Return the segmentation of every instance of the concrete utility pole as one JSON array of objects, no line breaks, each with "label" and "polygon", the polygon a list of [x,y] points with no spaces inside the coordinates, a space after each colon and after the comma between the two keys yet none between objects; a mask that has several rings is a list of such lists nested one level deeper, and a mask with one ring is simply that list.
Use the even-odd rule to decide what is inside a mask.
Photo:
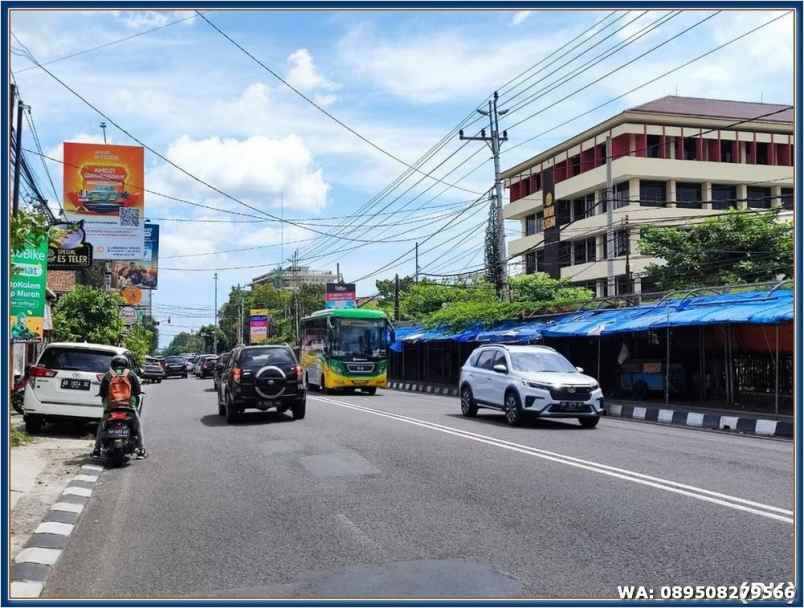
[{"label": "concrete utility pole", "polygon": [[614,272],[614,226],[613,228],[614,195],[612,171],[612,156],[611,137],[607,135],[606,144],[606,175],[607,225],[606,239],[607,247],[607,296],[611,297],[615,295],[616,286]]},{"label": "concrete utility pole", "polygon": [[419,245],[417,241],[415,244],[415,282],[418,283],[419,281]]},{"label": "concrete utility pole", "polygon": [[395,276],[394,291],[394,321],[397,322],[399,321],[399,277],[398,272]]},{"label": "concrete utility pole", "polygon": [[465,137],[462,129],[459,133],[460,140],[468,140],[483,141],[489,145],[493,154],[495,177],[495,207],[496,211],[495,226],[498,256],[498,267],[495,273],[498,294],[502,293],[507,277],[507,258],[503,215],[502,210],[502,183],[500,177],[500,144],[508,139],[507,131],[503,131],[501,136],[499,129],[499,116],[507,114],[508,110],[498,110],[497,104],[499,92],[495,91],[492,99],[488,103],[488,110],[476,110],[481,114],[489,117],[490,136],[486,136],[485,129],[481,129],[481,137]]},{"label": "concrete utility pole", "polygon": [[107,124],[103,120],[100,124],[100,128],[102,129],[103,134],[104,144],[107,144],[107,140],[106,133]]},{"label": "concrete utility pole", "polygon": [[336,263],[336,282],[340,284],[342,281],[341,282],[340,264],[338,263]]},{"label": "concrete utility pole", "polygon": [[214,291],[214,320],[215,318],[214,327],[214,338],[213,342],[214,354],[218,354],[217,341],[218,317],[218,306],[217,302],[218,288],[218,276],[217,271],[214,275],[214,282],[215,286]]},{"label": "concrete utility pole", "polygon": [[624,220],[625,232],[627,240],[626,239],[625,264],[625,273],[627,284],[628,294],[633,293],[631,277],[630,260],[630,233],[628,229],[629,218],[627,214]]},{"label": "concrete utility pole", "polygon": [[16,127],[15,136],[15,165],[13,187],[13,200],[12,212],[15,216],[19,207],[19,191],[21,164],[22,121],[24,105],[21,99],[18,102]]}]

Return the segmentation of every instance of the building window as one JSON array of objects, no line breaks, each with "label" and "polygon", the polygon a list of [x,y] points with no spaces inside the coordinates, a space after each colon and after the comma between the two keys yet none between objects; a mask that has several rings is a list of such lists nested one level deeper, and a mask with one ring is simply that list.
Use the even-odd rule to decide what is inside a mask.
[{"label": "building window", "polygon": [[571,201],[567,200],[559,200],[557,203],[557,225],[562,226],[571,222]]},{"label": "building window", "polygon": [[757,159],[756,160],[757,164],[767,165],[770,164],[769,151],[769,144],[764,142],[756,142]]},{"label": "building window", "polygon": [[535,234],[536,230],[536,217],[535,213],[530,215],[526,216],[525,227],[525,235],[528,236]]},{"label": "building window", "polygon": [[736,186],[729,185],[713,184],[712,189],[712,209],[725,210],[734,207],[736,204]]},{"label": "building window", "polygon": [[561,268],[569,266],[572,264],[572,243],[569,241],[563,241],[558,243],[558,247],[559,267]]},{"label": "building window", "polygon": [[545,268],[544,253],[544,249],[538,249],[536,252],[536,272],[544,272]]},{"label": "building window", "polygon": [[781,188],[782,207],[787,210],[794,210],[794,202],[793,198],[794,190],[790,188]]},{"label": "building window", "polygon": [[625,207],[629,204],[629,182],[622,182],[614,186],[614,209]]},{"label": "building window", "polygon": [[627,230],[620,230],[615,232],[614,237],[615,237],[614,242],[615,246],[614,257],[624,256],[629,250],[629,236]]},{"label": "building window", "polygon": [[536,272],[536,253],[527,253],[525,257],[525,272],[528,274],[532,274]]},{"label": "building window", "polygon": [[701,184],[677,182],[676,187],[676,196],[677,206],[681,208],[701,208],[702,194],[702,189]]},{"label": "building window", "polygon": [[661,158],[661,136],[657,135],[647,135],[647,148],[644,155],[651,158]]},{"label": "building window", "polygon": [[608,208],[608,197],[606,189],[599,191],[599,199],[597,208],[599,213],[606,213]]},{"label": "building window", "polygon": [[747,189],[748,207],[756,209],[769,209],[771,206],[771,192],[770,188],[756,187],[748,187]]},{"label": "building window", "polygon": [[697,153],[698,151],[698,138],[694,137],[685,137],[683,140],[683,160],[700,160]]},{"label": "building window", "polygon": [[576,155],[570,159],[571,172],[571,176],[575,176],[581,173],[581,155]]},{"label": "building window", "polygon": [[535,233],[542,233],[544,230],[544,216],[543,212],[538,212],[535,217]]},{"label": "building window", "polygon": [[721,162],[726,162],[731,163],[738,162],[734,154],[735,142],[727,140],[720,140],[720,154]]},{"label": "building window", "polygon": [[572,200],[573,216],[573,221],[577,221],[586,217],[586,208],[585,199],[586,198],[583,197]]},{"label": "building window", "polygon": [[585,239],[574,241],[574,265],[596,261],[596,237],[590,237]]},{"label": "building window", "polygon": [[616,277],[616,291],[617,295],[626,295],[632,293],[632,283],[627,275],[620,275]]},{"label": "building window", "polygon": [[665,182],[640,180],[640,206],[664,206],[666,199],[666,186]]},{"label": "building window", "polygon": [[589,193],[584,197],[585,203],[585,213],[586,217],[591,217],[597,213],[594,193]]}]

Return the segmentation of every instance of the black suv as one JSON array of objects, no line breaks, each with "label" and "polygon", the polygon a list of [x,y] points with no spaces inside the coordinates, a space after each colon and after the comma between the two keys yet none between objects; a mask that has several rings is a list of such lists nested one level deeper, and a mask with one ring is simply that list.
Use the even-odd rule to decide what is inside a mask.
[{"label": "black suv", "polygon": [[236,420],[237,416],[246,409],[257,409],[264,411],[274,407],[280,414],[290,409],[294,420],[304,419],[306,408],[306,393],[302,377],[302,371],[291,348],[285,345],[240,346],[232,351],[226,368],[221,376],[218,403],[218,412],[230,423]]},{"label": "black suv", "polygon": [[186,366],[186,360],[183,358],[175,356],[170,356],[165,359],[165,377],[168,378],[175,376],[187,378],[188,374]]},{"label": "black suv", "polygon": [[220,393],[222,376],[225,374],[228,362],[232,352],[224,352],[217,358],[213,372],[213,381],[215,390],[218,391],[218,398],[221,399]]}]

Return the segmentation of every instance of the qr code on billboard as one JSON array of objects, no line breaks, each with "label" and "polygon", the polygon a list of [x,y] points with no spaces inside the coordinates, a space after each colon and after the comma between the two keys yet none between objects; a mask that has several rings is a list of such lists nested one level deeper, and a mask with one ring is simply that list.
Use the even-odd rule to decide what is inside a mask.
[{"label": "qr code on billboard", "polygon": [[140,226],[140,210],[135,208],[121,208],[119,218],[120,216],[120,226]]}]

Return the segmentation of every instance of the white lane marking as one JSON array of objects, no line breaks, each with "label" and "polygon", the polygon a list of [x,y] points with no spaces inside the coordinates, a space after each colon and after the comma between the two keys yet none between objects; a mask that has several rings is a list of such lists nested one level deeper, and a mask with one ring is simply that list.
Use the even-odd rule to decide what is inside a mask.
[{"label": "white lane marking", "polygon": [[44,586],[44,583],[31,581],[12,581],[10,588],[10,596],[13,598],[35,598],[40,596]]},{"label": "white lane marking", "polygon": [[65,536],[69,536],[75,527],[71,524],[59,522],[43,522],[35,529],[34,533],[43,533],[60,535]]},{"label": "white lane marking", "polygon": [[84,465],[80,468],[82,469],[90,471],[104,471],[103,467],[95,465]]},{"label": "white lane marking", "polygon": [[664,409],[660,409],[658,417],[658,422],[671,423],[673,418],[674,410]]},{"label": "white lane marking", "polygon": [[347,516],[343,513],[339,513],[334,516],[339,523],[363,550],[367,552],[372,552],[376,554],[381,558],[385,558],[385,554],[380,545],[375,541]]},{"label": "white lane marking", "polygon": [[80,481],[93,483],[97,481],[99,477],[97,475],[93,475],[79,474],[74,477],[72,481]]},{"label": "white lane marking", "polygon": [[84,506],[76,503],[58,502],[51,507],[51,510],[64,511],[64,512],[81,513]]},{"label": "white lane marking", "polygon": [[700,413],[689,412],[687,418],[686,425],[694,427],[702,427],[703,425],[704,415]]},{"label": "white lane marking", "polygon": [[777,421],[761,419],[756,421],[755,433],[762,435],[774,435],[776,431]]},{"label": "white lane marking", "polygon": [[87,488],[73,486],[69,486],[63,491],[63,495],[72,495],[84,497],[90,497],[92,494],[92,490]]},{"label": "white lane marking", "polygon": [[35,563],[47,565],[54,565],[62,551],[58,549],[54,549],[35,547],[30,547],[24,549],[17,554],[14,561],[17,563]]},{"label": "white lane marking", "polygon": [[621,468],[594,462],[501,439],[422,420],[337,400],[316,396],[311,399],[388,418],[452,435],[555,462],[671,492],[788,523],[794,523],[792,510],[782,508],[674,481],[652,476]]}]

